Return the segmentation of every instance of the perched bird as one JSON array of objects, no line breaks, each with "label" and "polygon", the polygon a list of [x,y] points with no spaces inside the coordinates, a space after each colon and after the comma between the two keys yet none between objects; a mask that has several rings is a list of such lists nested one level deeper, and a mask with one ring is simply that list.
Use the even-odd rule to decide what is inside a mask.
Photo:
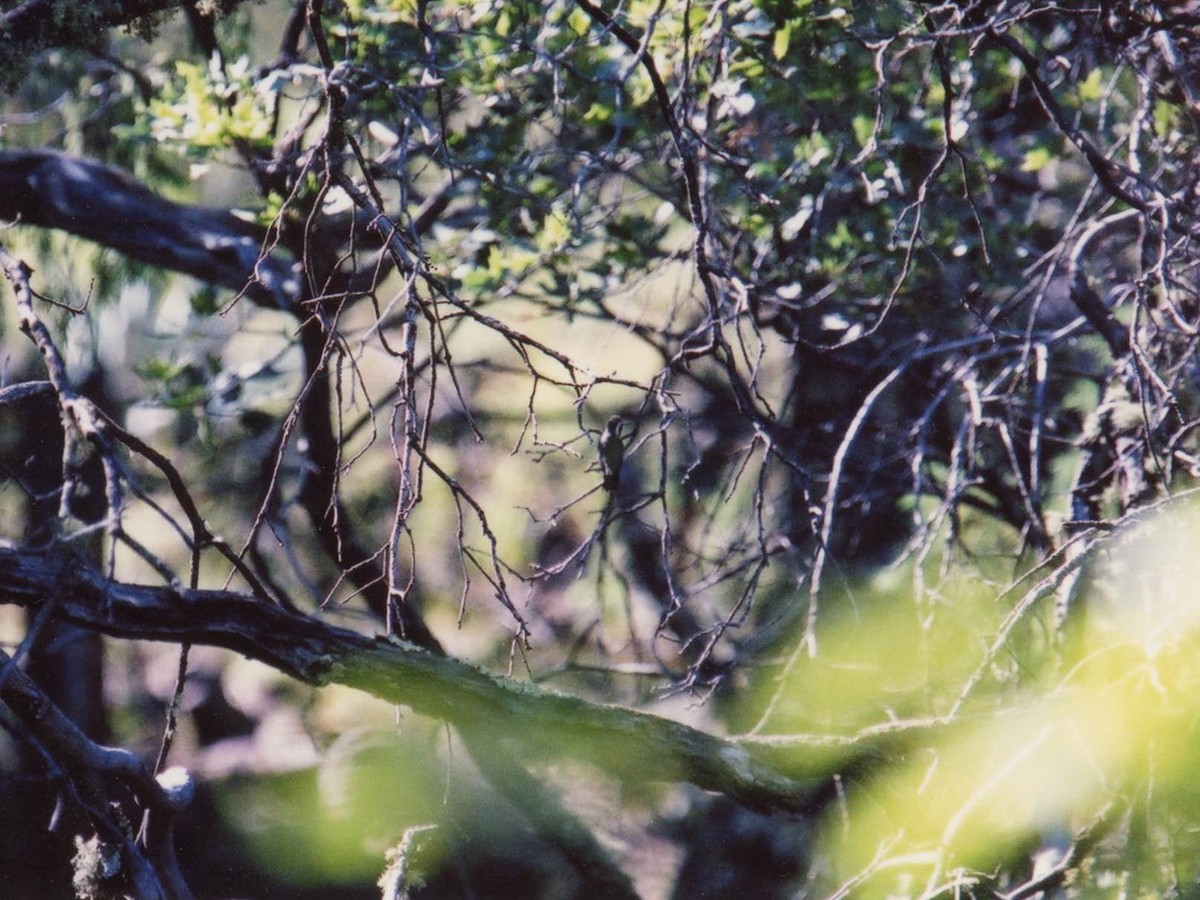
[{"label": "perched bird", "polygon": [[614,493],[618,486],[625,452],[625,444],[621,436],[623,421],[620,416],[613,415],[608,421],[599,438],[600,469],[603,476],[603,488]]}]

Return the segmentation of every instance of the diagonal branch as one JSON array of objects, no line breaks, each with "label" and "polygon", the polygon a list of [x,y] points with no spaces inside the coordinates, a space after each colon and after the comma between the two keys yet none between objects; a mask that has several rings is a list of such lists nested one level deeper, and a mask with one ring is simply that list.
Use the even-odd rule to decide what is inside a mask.
[{"label": "diagonal branch", "polygon": [[63,547],[41,551],[0,547],[0,602],[32,607],[54,598],[59,615],[73,623],[117,637],[210,645],[234,650],[311,685],[343,684],[456,725],[473,734],[503,734],[533,758],[571,758],[584,761],[627,781],[685,781],[724,794],[754,808],[801,811],[814,807],[826,782],[821,773],[797,779],[762,761],[759,752],[679,723],[626,708],[596,704],[483,672],[462,662],[425,652],[406,642],[366,636],[229,591],[180,589],[113,582]]},{"label": "diagonal branch", "polygon": [[1148,211],[1149,205],[1124,187],[1118,180],[1126,175],[1117,165],[1107,158],[1099,147],[1073,123],[1070,117],[1058,102],[1052,90],[1039,73],[1040,61],[1037,55],[1027,49],[1014,36],[989,28],[988,37],[1020,61],[1034,89],[1039,101],[1058,129],[1083,155],[1099,181],[1109,194],[1143,213]]},{"label": "diagonal branch", "polygon": [[120,170],[93,161],[47,150],[29,151],[0,151],[0,219],[27,225],[59,229],[116,250],[136,261],[190,275],[242,293],[257,304],[287,309],[299,294],[300,282],[293,262],[263,253],[265,231],[223,210],[177,204],[161,197]]},{"label": "diagonal branch", "polygon": [[21,721],[43,753],[70,774],[72,796],[84,810],[102,838],[120,848],[127,874],[141,897],[192,897],[178,869],[173,843],[153,840],[147,847],[147,857],[131,840],[112,808],[106,778],[116,778],[132,790],[145,807],[169,818],[189,805],[194,790],[189,777],[180,781],[174,773],[165,781],[157,781],[136,755],[127,751],[96,744],[51,700],[9,655],[0,650],[0,699]]}]

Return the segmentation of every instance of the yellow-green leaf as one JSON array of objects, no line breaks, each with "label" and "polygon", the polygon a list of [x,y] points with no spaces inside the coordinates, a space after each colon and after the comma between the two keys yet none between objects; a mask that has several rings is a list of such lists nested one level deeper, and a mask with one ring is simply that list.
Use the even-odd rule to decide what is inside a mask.
[{"label": "yellow-green leaf", "polygon": [[792,25],[789,21],[781,28],[776,31],[774,36],[772,50],[773,57],[777,60],[781,60],[786,54],[789,48],[792,29]]},{"label": "yellow-green leaf", "polygon": [[1078,93],[1081,100],[1085,102],[1093,102],[1099,100],[1102,94],[1101,87],[1102,71],[1098,68],[1092,71],[1078,86]]},{"label": "yellow-green leaf", "polygon": [[1052,157],[1050,150],[1044,147],[1035,147],[1026,153],[1020,168],[1022,172],[1035,172],[1039,171],[1051,161]]}]

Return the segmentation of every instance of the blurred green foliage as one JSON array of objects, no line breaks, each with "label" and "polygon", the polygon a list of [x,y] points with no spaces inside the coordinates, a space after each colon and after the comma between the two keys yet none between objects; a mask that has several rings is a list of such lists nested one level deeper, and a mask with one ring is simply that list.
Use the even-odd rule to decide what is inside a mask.
[{"label": "blurred green foliage", "polygon": [[1085,564],[1070,627],[1061,643],[1044,639],[1052,630],[1054,591],[1026,579],[1020,619],[996,601],[995,586],[969,576],[938,587],[937,600],[914,603],[913,592],[866,582],[855,588],[855,609],[832,620],[817,656],[798,648],[781,678],[763,679],[766,713],[746,741],[795,746],[789,765],[800,771],[856,769],[863,753],[881,756],[863,775],[849,778],[842,798],[827,811],[819,843],[824,891],[862,897],[939,896],[998,887],[1004,874],[1032,853],[1045,874],[1061,865],[1070,896],[1107,896],[1121,885],[1138,884],[1144,896],[1162,896],[1197,877],[1197,729],[1200,725],[1200,607],[1193,587],[1200,579],[1200,504],[1185,499],[1113,533]]}]

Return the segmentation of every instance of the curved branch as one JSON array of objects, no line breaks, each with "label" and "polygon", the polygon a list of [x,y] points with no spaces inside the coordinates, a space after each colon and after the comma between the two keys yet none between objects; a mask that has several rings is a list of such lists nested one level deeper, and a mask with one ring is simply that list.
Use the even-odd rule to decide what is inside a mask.
[{"label": "curved branch", "polygon": [[259,305],[287,309],[299,294],[300,280],[293,262],[263,253],[265,231],[222,210],[176,204],[161,197],[117,168],[58,152],[39,150],[35,151],[0,151],[0,219],[36,226],[59,229],[116,250],[134,260],[189,275],[240,292]]},{"label": "curved branch", "polygon": [[764,762],[757,751],[676,722],[626,708],[597,704],[485,673],[463,662],[433,655],[401,640],[367,637],[230,591],[177,589],[113,582],[62,547],[41,551],[0,546],[0,602],[32,607],[54,598],[57,612],[67,621],[117,637],[210,645],[234,650],[311,685],[343,684],[479,734],[494,733],[520,745],[530,758],[578,758],[628,781],[684,781],[725,794],[753,808],[804,811],[819,803],[825,777],[795,778]]}]

